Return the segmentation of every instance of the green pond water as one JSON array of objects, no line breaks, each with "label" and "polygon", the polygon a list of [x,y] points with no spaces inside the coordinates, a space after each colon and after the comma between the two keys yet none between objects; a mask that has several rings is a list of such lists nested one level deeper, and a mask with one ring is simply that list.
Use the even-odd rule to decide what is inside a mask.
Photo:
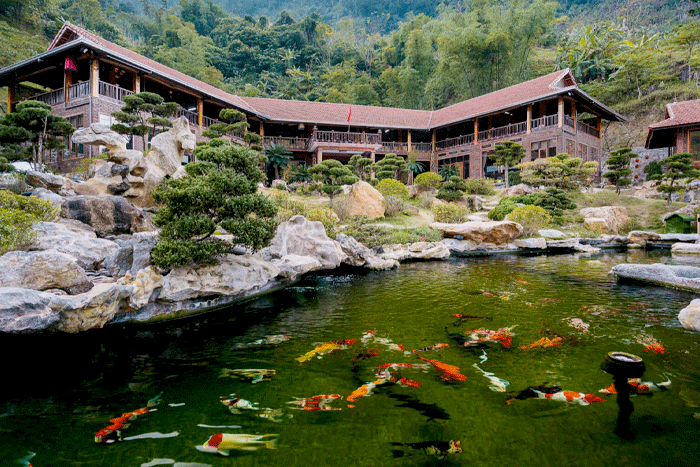
[{"label": "green pond water", "polygon": [[[694,298],[693,293],[617,281],[606,274],[613,265],[625,262],[678,262],[664,253],[630,252],[591,256],[491,256],[405,264],[395,271],[371,272],[348,271],[312,276],[284,290],[232,308],[170,322],[146,325],[114,325],[76,335],[3,336],[0,345],[4,357],[0,411],[0,466],[12,466],[33,451],[32,466],[406,466],[441,465],[488,466],[697,466],[700,442],[700,334],[682,329],[676,314]],[[672,381],[672,390],[631,397],[635,410],[630,419],[636,438],[626,441],[613,434],[618,408],[615,397],[598,393],[613,381],[599,366],[607,353],[615,350],[643,356],[646,366],[643,381]],[[420,388],[385,383],[352,403],[346,399],[365,382],[374,381],[376,368],[383,363],[424,363],[415,355],[391,350],[384,338],[411,350],[447,342],[448,349],[423,351],[422,357],[458,367],[467,380],[443,382],[437,369],[393,371],[391,375],[417,381]],[[216,433],[276,435],[276,449],[232,451],[228,457],[195,449]],[[585,406],[545,399],[505,400],[522,390],[545,383],[571,391],[599,395],[607,400]],[[480,348],[464,348],[451,335],[479,328],[495,330],[514,325],[511,348],[492,342]],[[145,406],[148,400],[160,394],[157,410],[142,414],[121,430],[122,442],[95,444],[94,435],[114,418]],[[233,393],[264,408],[280,409],[278,422],[256,416],[258,412],[232,414],[219,398]],[[441,457],[410,447],[410,443],[460,440],[462,452]],[[356,339],[357,345],[301,363],[297,359],[323,342]],[[274,369],[277,373],[269,380],[257,383],[221,376],[224,369]],[[304,411],[287,402],[324,394],[341,395],[328,406],[342,410]],[[542,328],[576,339],[559,347],[520,349],[543,337]],[[508,382],[507,393],[490,390],[489,380],[473,365]],[[252,343],[271,335],[288,335],[288,341],[260,346]],[[639,341],[661,343],[667,353],[648,352]],[[569,317],[589,325],[587,333],[569,326]],[[451,314],[468,314],[492,319],[466,319],[459,323]],[[352,360],[368,349],[376,349],[378,356]],[[365,345],[359,340],[368,329],[377,332]]]}]

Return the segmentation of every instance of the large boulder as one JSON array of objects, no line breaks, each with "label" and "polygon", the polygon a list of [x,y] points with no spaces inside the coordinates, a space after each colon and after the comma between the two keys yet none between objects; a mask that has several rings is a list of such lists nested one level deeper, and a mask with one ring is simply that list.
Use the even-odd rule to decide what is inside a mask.
[{"label": "large boulder", "polygon": [[29,289],[42,291],[52,289],[59,289],[71,294],[78,294],[90,290],[93,286],[83,270],[72,256],[54,250],[29,252],[21,251],[12,251],[0,256],[0,287],[8,287]]},{"label": "large boulder", "polygon": [[630,221],[626,208],[619,206],[604,206],[602,207],[596,207],[584,208],[580,210],[580,214],[584,217],[584,225],[589,229],[600,229],[601,233],[613,234],[617,234],[624,229],[625,225]]},{"label": "large boulder", "polygon": [[505,195],[507,196],[511,196],[528,195],[536,192],[537,189],[527,184],[522,183],[510,187],[507,189]]},{"label": "large boulder", "polygon": [[128,304],[133,292],[133,286],[111,283],[97,283],[89,292],[71,297],[58,297],[57,301],[61,302],[60,311],[60,321],[55,325],[56,330],[72,333],[101,327],[120,313],[125,312],[130,309]]},{"label": "large boulder", "polygon": [[129,299],[129,307],[133,309],[138,309],[150,302],[154,295],[155,290],[163,287],[164,279],[162,275],[156,271],[155,266],[150,266],[140,270],[134,278],[129,272],[116,282],[121,285],[127,285],[132,287],[132,293]]},{"label": "large boulder", "polygon": [[385,212],[384,202],[384,198],[382,194],[368,183],[364,181],[359,181],[352,185],[346,200],[348,212],[348,216],[360,215],[368,217],[371,219],[383,217]]},{"label": "large boulder", "polygon": [[93,227],[96,233],[100,236],[139,232],[153,229],[153,225],[140,209],[136,208],[132,203],[122,197],[116,196],[76,196],[66,198],[61,210],[61,217],[78,220]]},{"label": "large boulder", "polygon": [[359,242],[353,237],[340,233],[335,237],[342,250],[347,255],[343,262],[346,264],[353,266],[364,266],[367,261],[370,257],[375,256],[375,253],[363,244]]},{"label": "large boulder", "polygon": [[431,228],[441,231],[444,237],[451,238],[456,238],[459,240],[469,240],[479,244],[482,243],[492,243],[498,245],[511,243],[516,238],[520,236],[523,232],[523,228],[520,224],[510,221],[493,221],[477,222],[472,221],[458,224],[438,223],[429,224]]},{"label": "large boulder", "polygon": [[700,244],[690,243],[683,243],[679,242],[673,244],[671,250],[672,254],[695,255],[700,255]]},{"label": "large boulder", "polygon": [[110,152],[126,149],[127,141],[126,137],[111,130],[109,124],[93,123],[88,128],[80,128],[73,133],[71,141],[75,144],[101,145],[107,147]]},{"label": "large boulder", "polygon": [[628,243],[640,245],[644,247],[648,241],[649,242],[657,241],[660,239],[660,235],[655,232],[649,231],[630,231],[628,234]]},{"label": "large boulder", "polygon": [[90,226],[76,220],[63,219],[59,222],[39,222],[33,227],[37,235],[36,243],[32,246],[32,250],[55,250],[72,256],[77,262],[80,267],[86,270],[96,270],[100,268],[107,257],[118,251],[119,247],[115,242],[97,237],[95,231]]},{"label": "large boulder", "polygon": [[204,297],[210,297],[222,295],[229,296],[241,295],[253,289],[260,288],[279,275],[280,271],[276,266],[256,255],[229,255],[222,256],[215,264],[202,265],[198,264],[192,265],[172,270],[164,279],[163,287],[158,299],[159,301],[176,302]]},{"label": "large boulder", "polygon": [[63,177],[57,175],[30,170],[25,173],[25,183],[35,188],[43,188],[55,193],[59,193],[64,186],[66,179]]},{"label": "large boulder", "polygon": [[686,329],[698,332],[700,332],[700,299],[693,299],[688,306],[682,309],[679,313],[678,318],[682,326]]},{"label": "large boulder", "polygon": [[399,262],[409,260],[436,260],[449,258],[451,254],[450,249],[441,242],[417,242],[408,244],[399,244],[383,245],[382,250],[381,257],[386,260],[395,260]]},{"label": "large boulder", "polygon": [[60,304],[56,304],[57,296],[53,294],[22,288],[0,287],[0,332],[9,333],[15,333],[39,331],[50,328],[58,323],[60,319]]},{"label": "large boulder", "polygon": [[279,270],[279,276],[284,278],[291,279],[298,277],[310,272],[322,269],[322,265],[317,259],[306,256],[293,255],[286,255],[279,259],[273,259],[272,262]]},{"label": "large boulder", "polygon": [[172,175],[182,167],[182,161],[185,151],[193,151],[196,143],[196,137],[190,128],[189,122],[185,117],[181,117],[172,121],[173,125],[171,129],[167,131],[154,136],[151,141],[151,149],[144,155],[148,164],[158,167],[167,175]]},{"label": "large boulder", "polygon": [[656,264],[622,264],[614,266],[609,273],[622,279],[634,280],[664,286],[695,291],[700,290],[700,268],[691,266]]},{"label": "large boulder", "polygon": [[339,266],[346,256],[339,244],[327,236],[323,223],[316,221],[310,221],[300,215],[295,215],[290,220],[280,224],[268,248],[269,254],[274,258],[280,259],[286,255],[293,254],[301,256],[307,256],[317,259],[324,269],[333,269]]}]

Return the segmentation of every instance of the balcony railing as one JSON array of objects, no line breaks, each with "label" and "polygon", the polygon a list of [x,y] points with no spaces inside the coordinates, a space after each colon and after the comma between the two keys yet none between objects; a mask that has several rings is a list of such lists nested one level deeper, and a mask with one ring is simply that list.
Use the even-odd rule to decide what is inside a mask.
[{"label": "balcony railing", "polygon": [[195,112],[190,111],[180,107],[173,117],[178,118],[182,116],[186,117],[190,124],[196,127],[200,126],[199,125],[199,121],[198,114]]},{"label": "balcony railing", "polygon": [[408,147],[407,143],[391,142],[382,142],[381,145],[380,151],[384,153],[404,153],[408,152]]},{"label": "balcony railing", "polygon": [[272,144],[277,144],[282,145],[290,149],[297,149],[304,150],[307,148],[308,140],[307,138],[283,137],[277,136],[273,136],[269,137],[263,137],[263,144],[266,146]]},{"label": "balcony railing", "polygon": [[542,129],[553,126],[557,126],[558,122],[558,115],[550,115],[548,116],[542,117],[532,120],[532,127],[531,125],[532,130],[537,130]]},{"label": "balcony railing", "polygon": [[312,142],[326,143],[345,144],[368,145],[376,145],[381,144],[381,135],[377,133],[365,133],[347,132],[325,131],[315,130],[312,137]]},{"label": "balcony railing", "polygon": [[218,120],[214,118],[203,116],[202,123],[203,128],[207,129],[208,128],[212,125],[218,123],[223,123]]},{"label": "balcony railing", "polygon": [[578,123],[577,121],[577,129],[582,132],[593,136],[597,138],[599,138],[600,137],[599,130],[596,128],[592,126],[585,123],[579,121]]},{"label": "balcony railing", "polygon": [[483,141],[491,139],[495,139],[507,137],[519,134],[526,133],[527,129],[527,122],[521,122],[519,123],[511,124],[501,127],[494,128],[478,132],[479,141]]},{"label": "balcony railing", "polygon": [[64,103],[65,99],[64,88],[54,90],[29,98],[29,99],[33,100],[37,100],[45,103],[49,105],[55,105]]},{"label": "balcony railing", "polygon": [[123,96],[134,94],[134,92],[99,80],[99,94],[104,97],[121,102],[123,102]]},{"label": "balcony railing", "polygon": [[91,82],[87,81],[72,85],[68,89],[68,99],[69,101],[78,99],[82,98],[86,98],[90,96],[90,83]]},{"label": "balcony railing", "polygon": [[563,123],[568,126],[572,128],[575,128],[575,122],[573,117],[566,115],[564,115]]},{"label": "balcony railing", "polygon": [[474,134],[468,134],[470,135],[465,135],[458,137],[447,139],[436,143],[436,149],[445,149],[453,147],[461,146],[469,144],[473,144],[474,138]]}]

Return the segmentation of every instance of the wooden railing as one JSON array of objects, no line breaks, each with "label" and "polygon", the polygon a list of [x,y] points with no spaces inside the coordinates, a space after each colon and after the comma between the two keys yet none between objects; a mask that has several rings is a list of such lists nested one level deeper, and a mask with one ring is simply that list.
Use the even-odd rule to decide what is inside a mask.
[{"label": "wooden railing", "polygon": [[325,131],[315,130],[312,136],[311,142],[346,144],[359,144],[364,145],[381,144],[381,135],[377,133],[338,132],[334,131]]},{"label": "wooden railing", "polygon": [[548,116],[542,117],[532,120],[532,130],[541,129],[558,125],[558,115],[550,115]]},{"label": "wooden railing", "polygon": [[511,124],[501,127],[494,128],[478,132],[479,141],[482,141],[507,137],[527,132],[527,122],[521,122],[519,123]]},{"label": "wooden railing", "polygon": [[474,140],[474,134],[469,134],[458,137],[447,139],[436,143],[436,149],[445,149],[453,147],[461,146],[469,144],[473,144]]},{"label": "wooden railing", "polygon": [[182,116],[186,117],[190,124],[198,128],[199,124],[198,113],[190,111],[180,107],[173,116],[176,118],[178,118]]},{"label": "wooden railing", "polygon": [[384,153],[403,153],[408,152],[408,147],[407,143],[391,142],[382,142],[381,145],[380,151]]},{"label": "wooden railing", "polygon": [[202,122],[203,121],[202,127],[206,129],[210,127],[212,125],[218,123],[223,123],[218,120],[214,118],[203,116]]},{"label": "wooden railing", "polygon": [[564,125],[571,127],[571,128],[575,128],[575,121],[573,117],[566,115],[564,115],[563,121]]},{"label": "wooden railing", "polygon": [[90,96],[90,90],[91,90],[89,81],[85,81],[71,86],[68,89],[68,97],[69,101],[72,100],[82,98],[86,98]]},{"label": "wooden railing", "polygon": [[30,98],[25,100],[37,100],[45,103],[49,105],[55,105],[64,103],[65,99],[64,88],[53,90]]},{"label": "wooden railing", "polygon": [[307,148],[308,140],[307,138],[285,137],[275,136],[267,136],[263,138],[263,145],[277,144],[282,145],[290,149],[299,149],[304,150]]},{"label": "wooden railing", "polygon": [[99,95],[116,101],[123,102],[123,96],[134,94],[134,92],[99,80]]},{"label": "wooden railing", "polygon": [[432,152],[432,143],[418,142],[414,142],[416,143],[412,143],[411,148],[412,151],[420,153],[431,152]]},{"label": "wooden railing", "polygon": [[599,138],[599,130],[592,126],[587,124],[580,121],[578,122],[577,123],[577,129],[582,132],[597,137],[595,138]]}]

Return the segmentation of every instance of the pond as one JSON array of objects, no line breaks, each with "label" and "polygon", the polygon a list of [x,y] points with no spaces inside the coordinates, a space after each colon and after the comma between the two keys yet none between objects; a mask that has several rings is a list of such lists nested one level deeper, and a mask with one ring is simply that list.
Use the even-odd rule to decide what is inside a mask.
[{"label": "pond", "polygon": [[[671,466],[695,465],[700,451],[700,335],[681,328],[676,315],[695,296],[688,292],[617,281],[607,274],[613,265],[625,262],[675,262],[668,254],[637,252],[614,252],[590,257],[569,255],[466,257],[440,262],[409,263],[394,271],[368,272],[350,270],[310,276],[285,290],[228,309],[175,321],[145,325],[114,325],[76,335],[2,336],[4,381],[0,404],[0,465],[66,466],[389,466],[404,465]],[[615,396],[598,392],[612,384],[612,377],[599,368],[609,351],[624,351],[643,357],[647,369],[642,381],[671,382],[671,390],[631,396],[633,440],[621,439],[613,433],[618,409]],[[552,386],[587,395],[570,403],[552,398],[526,398],[540,385],[541,396]],[[225,456],[201,445],[219,433],[252,437],[225,436],[219,448],[231,447],[230,441],[248,442]],[[120,428],[121,442],[95,443],[95,434],[115,423]],[[269,368],[276,374],[258,376],[256,382],[232,370]],[[221,400],[249,400],[258,410],[229,408]],[[440,455],[451,440],[459,440],[462,452]],[[490,341],[474,342],[490,335],[477,330],[503,330]],[[117,432],[101,431],[105,441],[113,440]],[[379,366],[396,363],[409,365],[388,367],[376,377]],[[554,346],[525,348],[537,342]]]}]

